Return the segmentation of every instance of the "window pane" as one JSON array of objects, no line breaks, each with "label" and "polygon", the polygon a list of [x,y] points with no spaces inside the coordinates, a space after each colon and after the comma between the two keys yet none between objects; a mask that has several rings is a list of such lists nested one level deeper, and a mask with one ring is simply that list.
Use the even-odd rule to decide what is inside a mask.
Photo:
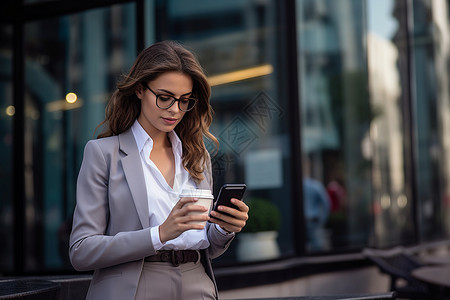
[{"label": "window pane", "polygon": [[134,4],[126,4],[97,9],[78,14],[28,23],[25,27],[26,68],[25,131],[27,229],[26,244],[27,253],[26,270],[34,270],[71,268],[68,258],[68,235],[70,231],[72,213],[75,205],[75,191],[76,181],[85,143],[94,137],[94,129],[104,118],[104,109],[109,96],[115,85],[117,76],[130,67],[136,55]]},{"label": "window pane", "polygon": [[448,217],[450,212],[450,159],[450,92],[449,88],[450,76],[449,68],[450,54],[450,28],[449,5],[448,1],[429,0],[427,1],[412,1],[413,6],[413,47],[414,79],[413,86],[415,98],[415,113],[417,138],[415,147],[417,152],[417,182],[419,225],[420,236],[425,240],[450,237],[450,221]]},{"label": "window pane", "polygon": [[[162,31],[160,34],[171,39],[179,40],[193,49],[207,73],[212,87],[211,103],[215,111],[214,119],[211,131],[219,139],[220,149],[213,159],[214,192],[216,196],[221,185],[225,183],[246,183],[248,188],[245,197],[245,202],[256,204],[255,198],[266,199],[273,208],[268,214],[276,214],[278,210],[282,216],[281,227],[269,228],[278,231],[278,243],[269,254],[262,250],[272,247],[259,247],[253,250],[242,241],[245,234],[239,233],[237,240],[226,253],[214,262],[219,264],[237,261],[262,260],[289,254],[293,252],[291,217],[291,184],[289,124],[288,101],[279,88],[282,84],[282,74],[277,61],[279,49],[275,29],[276,23],[277,1],[190,1],[189,6],[183,5],[183,1],[172,0],[167,2],[167,6],[161,8],[167,15],[167,32]],[[250,214],[250,218],[256,221],[263,213]],[[240,254],[250,253],[252,257],[245,257]],[[252,227],[249,220],[246,231]],[[267,230],[258,226],[255,230]],[[263,220],[262,224],[269,224],[269,221]]]},{"label": "window pane", "polygon": [[304,208],[308,239],[305,247],[309,253],[325,251],[336,251],[360,247],[367,244],[371,227],[371,202],[372,192],[370,176],[371,166],[370,156],[365,151],[369,138],[370,110],[367,92],[367,78],[365,38],[365,8],[364,1],[337,0],[296,0],[297,11],[298,59],[302,130],[301,130],[304,173]]},{"label": "window pane", "polygon": [[403,1],[383,0],[369,0],[368,5],[368,34],[367,38],[368,54],[370,98],[373,118],[371,123],[370,132],[372,166],[373,206],[375,229],[374,244],[381,247],[396,245],[414,241],[413,205],[411,187],[411,162],[410,147],[406,145],[410,134],[408,120],[410,97],[408,83],[408,75],[406,13]]},{"label": "window pane", "polygon": [[13,119],[15,111],[13,105],[12,66],[12,26],[0,26],[0,61],[0,167],[0,239],[2,242],[0,249],[0,270],[5,271],[12,271],[13,265],[13,231],[14,217],[12,197],[13,197],[13,189],[12,166],[13,158],[12,154],[13,140]]}]

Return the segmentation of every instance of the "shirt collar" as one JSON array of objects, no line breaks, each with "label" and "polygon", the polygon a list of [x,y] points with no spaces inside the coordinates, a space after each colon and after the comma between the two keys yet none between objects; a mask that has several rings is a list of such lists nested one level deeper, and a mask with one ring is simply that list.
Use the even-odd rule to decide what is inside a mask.
[{"label": "shirt collar", "polygon": [[136,119],[131,128],[133,134],[135,138],[139,153],[140,152],[141,152],[144,146],[148,139],[152,140],[151,139],[147,133]]},{"label": "shirt collar", "polygon": [[[140,123],[136,119],[131,128],[132,131],[135,138],[136,142],[139,152],[141,152],[144,147],[145,144],[149,139],[152,145],[153,141],[146,131],[143,128]],[[172,131],[168,133],[168,134],[172,147],[175,151],[173,152],[182,154],[182,146],[181,141],[175,132],[176,131]]]},{"label": "shirt collar", "polygon": [[172,130],[168,135],[173,149],[174,149],[176,153],[180,153],[181,156],[182,152],[182,145],[181,141],[175,131]]}]

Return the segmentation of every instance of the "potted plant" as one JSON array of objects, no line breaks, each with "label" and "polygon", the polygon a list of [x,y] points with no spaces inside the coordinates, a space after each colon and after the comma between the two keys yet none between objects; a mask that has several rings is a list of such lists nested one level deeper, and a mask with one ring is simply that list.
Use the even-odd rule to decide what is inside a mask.
[{"label": "potted plant", "polygon": [[271,259],[279,256],[279,250],[277,241],[278,233],[281,223],[281,214],[277,206],[265,198],[251,198],[246,202],[249,207],[249,218],[247,221],[246,225],[238,236],[238,242],[237,251],[238,259],[242,261],[250,261]]}]

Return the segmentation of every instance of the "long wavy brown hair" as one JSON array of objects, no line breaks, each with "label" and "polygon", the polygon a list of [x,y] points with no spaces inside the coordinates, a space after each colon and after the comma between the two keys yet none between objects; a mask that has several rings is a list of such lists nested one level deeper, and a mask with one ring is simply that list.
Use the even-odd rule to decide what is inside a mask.
[{"label": "long wavy brown hair", "polygon": [[141,109],[141,103],[136,95],[136,90],[143,82],[147,83],[155,79],[162,74],[171,71],[178,71],[190,76],[193,81],[193,96],[198,99],[196,106],[190,111],[186,113],[175,129],[182,143],[183,153],[182,161],[184,166],[196,182],[203,180],[204,165],[209,156],[204,143],[203,137],[209,138],[218,148],[218,140],[208,131],[212,121],[213,110],[209,102],[211,89],[202,68],[194,55],[179,43],[172,41],[164,41],[152,45],[141,52],[138,56],[128,74],[124,75],[117,85],[117,89],[110,98],[105,111],[105,119],[98,126],[96,130],[100,127],[104,129],[96,138],[100,138],[118,135],[128,130],[139,116]]}]

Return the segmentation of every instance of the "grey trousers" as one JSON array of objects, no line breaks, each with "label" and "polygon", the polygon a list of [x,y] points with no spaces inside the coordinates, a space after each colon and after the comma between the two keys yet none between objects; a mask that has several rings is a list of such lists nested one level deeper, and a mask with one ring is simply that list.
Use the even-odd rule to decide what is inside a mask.
[{"label": "grey trousers", "polygon": [[206,273],[204,268],[201,262],[181,264],[177,268],[170,263],[160,262],[145,262],[138,285],[135,300],[142,300],[160,299],[169,300],[187,300],[216,299],[216,294],[214,285],[212,281]]}]

